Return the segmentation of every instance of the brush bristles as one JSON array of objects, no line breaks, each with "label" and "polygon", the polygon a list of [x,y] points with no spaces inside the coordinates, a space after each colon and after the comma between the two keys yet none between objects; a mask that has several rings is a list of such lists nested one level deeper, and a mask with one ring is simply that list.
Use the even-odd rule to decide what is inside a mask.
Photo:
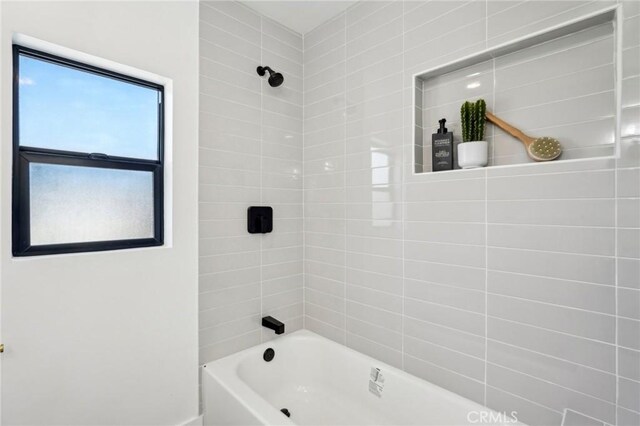
[{"label": "brush bristles", "polygon": [[547,161],[552,160],[557,158],[561,155],[562,149],[560,143],[556,139],[548,137],[542,137],[536,139],[529,147],[529,151],[532,156],[535,159],[539,161]]}]

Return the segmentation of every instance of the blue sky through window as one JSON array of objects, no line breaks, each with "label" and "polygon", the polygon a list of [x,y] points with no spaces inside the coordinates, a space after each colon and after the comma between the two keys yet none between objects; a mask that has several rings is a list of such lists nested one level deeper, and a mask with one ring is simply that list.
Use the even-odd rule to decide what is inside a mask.
[{"label": "blue sky through window", "polygon": [[158,90],[141,86],[21,55],[19,59],[20,72],[19,83],[20,145],[34,147],[91,153],[103,153],[108,155],[156,160],[158,155]]}]

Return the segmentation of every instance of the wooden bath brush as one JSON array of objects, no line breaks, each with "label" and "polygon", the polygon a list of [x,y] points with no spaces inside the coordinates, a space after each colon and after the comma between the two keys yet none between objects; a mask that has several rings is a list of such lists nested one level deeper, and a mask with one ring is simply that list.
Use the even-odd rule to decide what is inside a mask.
[{"label": "wooden bath brush", "polygon": [[525,145],[528,156],[536,161],[549,161],[558,158],[562,152],[562,148],[558,140],[548,137],[544,137],[534,138],[527,135],[518,129],[510,125],[489,112],[486,112],[486,116],[487,120],[500,128],[512,136],[520,140]]}]

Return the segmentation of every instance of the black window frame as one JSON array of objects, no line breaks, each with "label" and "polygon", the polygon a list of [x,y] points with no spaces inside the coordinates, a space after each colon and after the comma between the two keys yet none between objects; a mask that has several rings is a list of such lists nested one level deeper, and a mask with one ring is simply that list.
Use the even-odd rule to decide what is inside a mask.
[{"label": "black window frame", "polygon": [[[14,257],[101,251],[160,246],[164,243],[164,86],[109,70],[16,44],[13,44],[13,161],[12,194],[12,252]],[[158,155],[157,160],[112,156],[106,154],[68,151],[20,146],[19,122],[19,56],[25,56],[128,83],[150,88],[158,91]],[[31,245],[30,236],[30,194],[29,163],[39,163],[122,170],[152,172],[153,179],[154,236],[150,238],[128,239],[37,245]]]}]

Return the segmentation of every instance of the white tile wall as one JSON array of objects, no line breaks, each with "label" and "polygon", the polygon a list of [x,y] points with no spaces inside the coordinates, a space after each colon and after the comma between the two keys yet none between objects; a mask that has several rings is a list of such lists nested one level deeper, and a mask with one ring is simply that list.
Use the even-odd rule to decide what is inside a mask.
[{"label": "white tile wall", "polygon": [[[412,113],[430,138],[429,113],[412,106],[411,74],[610,5],[605,1],[408,1],[362,2],[304,36],[305,327],[496,409],[518,412],[520,420],[535,425],[560,424],[567,409],[567,424],[590,420],[621,425],[640,425],[640,254],[639,237],[640,189],[640,82],[638,25],[640,12],[637,2],[624,2],[623,150],[620,160],[595,160],[414,176]],[[611,87],[598,88],[611,58],[579,55],[564,68],[595,59],[598,67],[578,67],[594,84],[577,87],[570,81],[553,81],[548,91],[526,92],[523,84],[542,75],[526,66],[514,73],[500,98],[505,114],[522,110],[521,97],[532,97],[539,104],[591,93],[606,93]],[[609,109],[580,126],[565,129],[573,139],[585,133],[597,143],[608,143]],[[456,99],[456,84],[421,88],[436,100]],[[553,111],[545,108],[522,118],[528,120]],[[493,72],[476,75],[493,84]],[[554,112],[563,124],[567,114]],[[595,99],[594,108],[608,101]]]},{"label": "white tile wall", "polygon": [[[640,169],[640,8],[637,1],[624,1],[622,156],[617,160],[596,160],[423,175],[414,175],[412,114],[421,120],[427,112],[414,110],[411,77],[414,73],[610,5],[609,1],[396,1],[360,2],[302,37],[234,2],[201,2],[200,308],[201,362],[211,360],[253,345],[272,336],[259,327],[260,316],[272,314],[286,321],[289,331],[305,327],[501,411],[517,411],[520,420],[533,425],[559,425],[564,413],[568,425],[588,421],[621,425],[640,425]],[[276,213],[275,233],[252,237],[245,232],[245,208],[258,203],[273,205]],[[255,66],[265,63],[285,73],[285,85],[275,90],[255,74]],[[601,122],[594,120],[577,129],[601,140]],[[548,103],[543,93],[524,92],[519,82],[519,92],[502,100],[514,102],[526,95]],[[457,86],[425,88],[436,99],[446,99]],[[533,78],[527,66],[509,79]],[[557,82],[558,97],[576,88]],[[599,83],[599,68],[582,71]]]},{"label": "white tile wall", "polygon": [[[235,2],[201,1],[200,6],[200,53],[201,57],[200,136],[200,363],[206,362],[254,345],[272,337],[260,325],[261,316],[272,315],[286,323],[288,333],[303,326],[303,234],[302,149],[303,93],[302,89],[303,47],[301,36]],[[266,235],[249,235],[246,230],[246,209],[252,205],[271,205],[274,209],[274,232]],[[285,84],[275,89],[255,73],[258,65],[268,65],[285,75]]]}]

